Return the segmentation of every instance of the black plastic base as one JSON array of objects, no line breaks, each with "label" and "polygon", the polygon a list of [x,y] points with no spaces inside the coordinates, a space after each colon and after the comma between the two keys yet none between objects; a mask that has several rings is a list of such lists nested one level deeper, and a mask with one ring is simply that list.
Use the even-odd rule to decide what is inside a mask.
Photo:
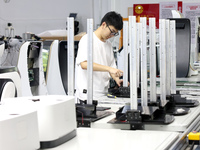
[{"label": "black plastic base", "polygon": [[[190,109],[186,107],[176,106],[175,103],[174,103],[171,101],[167,100],[165,105],[162,107],[161,106],[160,98],[158,95],[157,100],[156,102],[150,102],[152,101],[148,100],[148,106],[153,106],[158,107],[167,114],[178,116],[179,115],[185,115],[189,113],[190,111]],[[141,106],[141,101],[139,98],[138,103],[138,105]]]},{"label": "black plastic base", "polygon": [[116,113],[116,118],[115,118],[108,122],[108,123],[119,124],[130,124],[130,129],[137,130],[137,129],[139,130],[144,129],[144,124],[169,124],[173,122],[174,120],[174,116],[169,114],[166,114],[165,111],[158,109],[158,107],[151,107],[153,106],[145,107],[138,106],[138,110],[127,110],[124,114],[124,107],[120,108]]},{"label": "black plastic base", "polygon": [[77,127],[91,127],[91,123],[101,119],[108,116],[112,114],[112,112],[106,111],[97,111],[96,113],[96,117],[94,118],[95,117],[89,118],[91,117],[83,118],[85,117],[81,118],[83,117],[77,117]]},{"label": "black plastic base", "polygon": [[165,114],[170,114],[176,116],[185,115],[189,113],[190,112],[190,108],[182,106],[178,106],[174,103],[172,101],[168,101],[168,102],[165,106],[165,107],[159,109],[165,109],[163,110],[167,113]]},{"label": "black plastic base", "polygon": [[181,96],[178,91],[176,94],[173,94],[169,96],[167,96],[167,99],[170,99],[168,100],[176,105],[174,106],[181,107],[195,107],[199,105],[199,101],[195,100],[188,100],[185,98],[181,97]]},{"label": "black plastic base", "polygon": [[[181,97],[180,92],[179,94],[178,90],[176,94],[169,95],[166,99],[170,101],[170,102],[175,104],[176,107],[195,107],[199,105],[199,102],[196,100],[188,100],[185,98]],[[108,89],[108,93],[117,97],[128,98],[130,98],[130,87],[120,87],[116,88],[110,88]],[[139,88],[137,89],[138,93],[138,98],[141,98],[141,89]],[[149,101],[148,105],[151,106],[157,106],[157,103],[153,103]],[[140,101],[137,102],[140,103]]]},{"label": "black plastic base", "polygon": [[63,136],[58,139],[50,141],[44,141],[46,142],[41,141],[40,144],[40,149],[51,148],[53,148],[62,144],[66,142],[75,137],[77,133],[76,134],[76,129],[67,134]]},{"label": "black plastic base", "polygon": [[104,117],[111,115],[112,113],[108,111],[104,111],[110,109],[110,107],[97,107],[97,101],[93,101],[93,104],[87,104],[87,101],[80,101],[80,104],[76,104],[76,109],[77,123],[77,127],[89,127],[91,126],[91,122],[94,122]]},{"label": "black plastic base", "polygon": [[85,103],[88,101],[80,101],[80,103],[76,104],[76,115],[77,117],[86,118],[95,118],[97,117],[96,113],[97,101],[93,101],[93,104],[89,104]]}]

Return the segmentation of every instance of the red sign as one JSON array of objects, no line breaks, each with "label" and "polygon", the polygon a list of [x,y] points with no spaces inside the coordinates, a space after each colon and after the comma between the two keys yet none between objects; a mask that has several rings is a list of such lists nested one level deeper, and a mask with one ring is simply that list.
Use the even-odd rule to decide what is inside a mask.
[{"label": "red sign", "polygon": [[147,17],[147,25],[149,25],[149,18],[153,17],[156,18],[156,27],[159,28],[159,4],[133,4],[133,15],[137,17],[135,18],[143,17]]},{"label": "red sign", "polygon": [[181,13],[182,13],[182,5],[183,7],[182,1],[178,1],[178,6],[177,10]]}]

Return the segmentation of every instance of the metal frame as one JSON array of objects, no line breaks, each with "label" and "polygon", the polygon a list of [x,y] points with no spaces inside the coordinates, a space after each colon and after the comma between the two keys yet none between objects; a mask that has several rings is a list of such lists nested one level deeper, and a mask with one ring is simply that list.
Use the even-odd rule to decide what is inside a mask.
[{"label": "metal frame", "polygon": [[156,43],[155,36],[155,18],[149,18],[149,34],[150,44],[149,42],[150,46],[150,101],[156,102],[157,101],[156,90],[156,52],[155,41]]},{"label": "metal frame", "polygon": [[88,33],[87,46],[88,46],[87,49],[88,49],[87,54],[88,52],[87,57],[87,98],[88,104],[92,104],[93,98],[93,19],[87,19],[87,35]]},{"label": "metal frame", "polygon": [[144,106],[148,106],[148,102],[147,89],[147,37],[146,26],[147,22],[146,17],[142,17],[140,18],[142,25],[142,37],[141,46],[142,44],[141,51],[141,105]]},{"label": "metal frame", "polygon": [[175,20],[171,20],[170,23],[170,49],[169,47],[171,55],[170,61],[171,63],[171,73],[170,71],[171,75],[171,94],[176,94],[176,29]]},{"label": "metal frame", "polygon": [[138,81],[137,82],[138,75],[137,77],[138,68],[137,63],[138,65],[138,49],[136,47],[136,41],[137,37],[136,32],[136,17],[134,16],[129,16],[129,30],[130,50],[130,75],[131,73],[130,80],[131,85],[130,88],[130,95],[131,101],[130,99],[131,105],[131,109],[137,110],[138,108],[137,93],[137,89]]},{"label": "metal frame", "polygon": [[67,20],[67,33],[68,45],[67,43],[68,49],[68,95],[70,96],[74,96],[74,18],[72,17],[68,17]]},{"label": "metal frame", "polygon": [[[170,36],[169,25],[170,21],[169,20],[165,20],[165,34],[166,38],[165,36],[166,41],[165,39],[166,45],[166,61],[171,59],[170,58],[171,53],[169,48],[170,38],[169,40]],[[170,91],[171,87],[171,81],[170,83],[171,79],[171,65],[168,63],[166,63],[166,94],[169,95],[172,93]]]},{"label": "metal frame", "polygon": [[123,45],[124,61],[124,65],[123,69],[124,67],[123,74],[123,87],[128,87],[128,63],[127,59],[128,55],[128,21],[123,21]]},{"label": "metal frame", "polygon": [[163,19],[159,19],[159,38],[160,48],[159,46],[160,50],[160,94],[161,106],[164,106],[166,103],[166,38],[165,33],[166,35],[165,30],[165,20]]},{"label": "metal frame", "polygon": [[136,29],[137,27],[136,34],[136,38],[137,36],[136,41],[137,55],[137,87],[141,88],[140,87],[141,75],[141,71],[140,73],[141,69],[140,70],[141,66],[141,62],[140,64],[141,60],[141,48],[142,34],[141,35],[142,27],[142,23],[136,23]]}]

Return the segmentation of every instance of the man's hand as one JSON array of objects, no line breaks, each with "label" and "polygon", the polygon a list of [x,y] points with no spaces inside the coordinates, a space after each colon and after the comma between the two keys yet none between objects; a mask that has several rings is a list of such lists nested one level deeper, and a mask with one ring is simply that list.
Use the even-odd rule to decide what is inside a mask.
[{"label": "man's hand", "polygon": [[121,79],[118,78],[120,77],[117,77],[114,79],[119,87],[122,85],[123,80]]},{"label": "man's hand", "polygon": [[117,77],[121,77],[123,75],[123,71],[119,69],[111,68],[110,67],[109,72],[112,77],[114,76]]},{"label": "man's hand", "polygon": [[[93,63],[93,71],[96,71],[109,72],[111,76],[121,77],[123,75],[123,71],[119,69],[114,68],[107,66],[102,65],[95,63]],[[81,68],[83,69],[87,69],[87,61],[82,62],[79,64],[81,64]]]},{"label": "man's hand", "polygon": [[[118,78],[120,77],[123,75],[123,71],[119,69],[114,68],[107,66],[102,65],[95,63],[93,63],[93,71],[102,71],[109,72],[110,76],[115,80],[119,87],[120,85],[121,87],[121,83],[124,81]],[[87,61],[82,62],[80,63],[82,68],[83,69],[87,69]]]}]

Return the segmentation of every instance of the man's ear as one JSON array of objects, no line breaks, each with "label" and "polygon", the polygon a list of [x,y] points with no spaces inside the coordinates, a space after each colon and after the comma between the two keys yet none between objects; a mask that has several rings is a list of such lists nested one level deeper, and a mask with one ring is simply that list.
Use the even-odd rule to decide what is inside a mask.
[{"label": "man's ear", "polygon": [[107,25],[106,22],[104,22],[100,25],[104,28],[106,28]]}]

